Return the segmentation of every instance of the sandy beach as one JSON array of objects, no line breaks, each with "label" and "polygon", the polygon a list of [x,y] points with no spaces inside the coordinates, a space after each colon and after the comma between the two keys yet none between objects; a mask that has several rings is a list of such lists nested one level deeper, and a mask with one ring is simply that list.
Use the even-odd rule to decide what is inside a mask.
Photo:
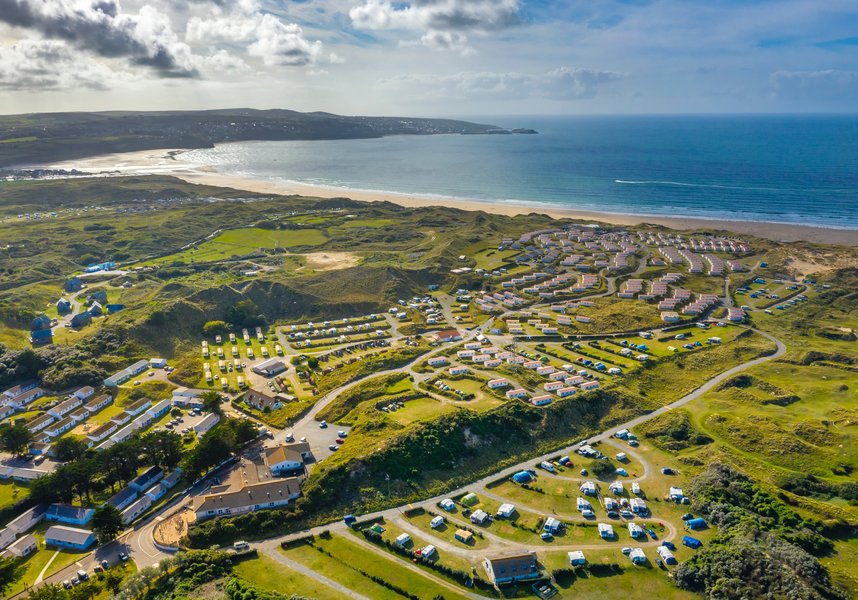
[{"label": "sandy beach", "polygon": [[631,215],[572,210],[428,196],[336,188],[312,185],[289,181],[273,181],[218,173],[214,168],[183,160],[181,150],[164,149],[97,156],[54,164],[48,168],[128,175],[158,174],[175,176],[191,183],[233,188],[266,194],[297,195],[325,198],[344,197],[366,202],[387,201],[409,207],[440,206],[510,215],[534,213],[548,214],[552,217],[596,221],[619,225],[655,224],[681,230],[696,229],[723,230],[781,241],[805,241],[856,246],[858,242],[858,230],[834,229],[810,226],[749,221],[715,220],[695,218]]}]

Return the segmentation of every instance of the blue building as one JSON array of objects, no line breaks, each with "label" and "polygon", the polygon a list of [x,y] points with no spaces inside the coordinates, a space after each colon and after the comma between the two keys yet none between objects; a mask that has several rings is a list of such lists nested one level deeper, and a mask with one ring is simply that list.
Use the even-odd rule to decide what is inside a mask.
[{"label": "blue building", "polygon": [[92,315],[88,312],[83,312],[73,316],[70,322],[71,327],[76,328],[80,328],[85,326],[91,323],[92,319]]},{"label": "blue building", "polygon": [[97,290],[87,296],[87,302],[98,302],[103,304],[107,302],[107,292],[103,290]]},{"label": "blue building", "polygon": [[138,491],[130,487],[125,487],[107,500],[107,504],[112,506],[118,510],[122,511],[133,503],[137,498],[139,494]]},{"label": "blue building", "polygon": [[71,505],[54,503],[50,505],[45,513],[45,519],[49,521],[65,523],[75,525],[86,525],[91,519],[95,511],[94,509],[73,506]]},{"label": "blue building", "polygon": [[31,331],[30,340],[33,345],[46,344],[52,343],[53,339],[53,333],[51,329],[45,329],[41,330]]},{"label": "blue building", "polygon": [[67,300],[61,297],[56,303],[56,308],[59,315],[66,315],[72,311],[72,304]]},{"label": "blue building", "polygon": [[92,531],[64,526],[59,525],[49,527],[45,533],[45,545],[76,549],[77,550],[84,550],[88,548],[95,542],[96,538]]},{"label": "blue building", "polygon": [[64,285],[64,290],[69,293],[76,292],[82,289],[83,285],[81,279],[77,277],[73,277],[67,281]]},{"label": "blue building", "polygon": [[108,314],[112,314],[116,312],[118,312],[124,309],[125,308],[125,304],[107,304],[106,307]]},{"label": "blue building", "polygon": [[31,323],[31,331],[49,330],[51,327],[51,320],[46,314],[42,314],[35,317]]},{"label": "blue building", "polygon": [[164,474],[163,470],[161,468],[152,466],[129,483],[129,487],[134,489],[141,493],[148,489],[163,478]]}]

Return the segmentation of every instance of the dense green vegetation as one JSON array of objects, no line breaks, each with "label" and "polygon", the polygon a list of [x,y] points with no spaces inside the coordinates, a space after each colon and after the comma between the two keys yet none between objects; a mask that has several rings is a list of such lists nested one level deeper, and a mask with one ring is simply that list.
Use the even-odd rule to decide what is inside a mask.
[{"label": "dense green vegetation", "polygon": [[832,550],[832,542],[823,535],[820,524],[804,518],[768,493],[746,476],[723,464],[713,462],[707,470],[693,480],[689,491],[696,509],[720,531],[712,542],[675,570],[675,580],[680,587],[700,592],[710,599],[780,597],[807,600],[848,598],[847,593],[833,586],[828,572],[815,557]]}]

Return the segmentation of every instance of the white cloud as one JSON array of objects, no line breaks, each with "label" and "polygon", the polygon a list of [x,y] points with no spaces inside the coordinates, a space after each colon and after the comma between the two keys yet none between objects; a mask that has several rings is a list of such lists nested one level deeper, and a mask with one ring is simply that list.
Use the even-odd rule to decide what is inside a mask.
[{"label": "white cloud", "polygon": [[367,30],[393,30],[424,31],[419,43],[429,48],[450,50],[458,52],[471,53],[466,32],[477,31],[492,31],[507,28],[520,22],[520,0],[412,0],[406,4],[394,4],[386,0],[365,0],[363,4],[351,8],[349,15],[355,28]]},{"label": "white cloud", "polygon": [[561,67],[547,72],[532,74],[513,72],[466,72],[445,76],[421,75],[408,75],[382,80],[383,85],[449,98],[466,99],[491,97],[501,99],[518,99],[532,97],[566,100],[591,98],[595,96],[603,85],[626,78],[627,74],[582,68]]},{"label": "white cloud", "polygon": [[64,42],[53,40],[32,40],[24,39],[9,47],[0,46],[0,89],[11,91],[53,91],[77,88],[95,90],[106,90],[121,78],[127,80],[128,76],[118,74],[99,62],[83,60]]},{"label": "white cloud", "polygon": [[[256,0],[241,0],[226,10],[218,8],[207,18],[196,16],[189,19],[186,28],[187,39],[192,42],[246,44],[248,55],[260,58],[265,66],[302,66],[315,64],[322,56],[323,46],[321,41],[308,41],[301,27],[293,23],[286,23],[274,14],[262,12]],[[331,52],[329,61],[333,64],[340,58]]]},{"label": "white cloud", "polygon": [[198,61],[205,72],[220,72],[229,74],[233,74],[249,70],[249,66],[240,58],[232,55],[224,49],[220,49],[207,56],[203,57]]},{"label": "white cloud", "polygon": [[816,71],[792,71],[780,70],[771,74],[769,79],[772,91],[778,98],[793,100],[836,100],[841,101],[851,99],[854,103],[858,103],[858,71],[829,69]]}]

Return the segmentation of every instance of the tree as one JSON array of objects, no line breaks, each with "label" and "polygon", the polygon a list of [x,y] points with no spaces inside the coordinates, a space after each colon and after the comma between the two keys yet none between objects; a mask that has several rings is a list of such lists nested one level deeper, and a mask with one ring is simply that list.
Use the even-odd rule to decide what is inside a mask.
[{"label": "tree", "polygon": [[221,406],[221,396],[215,391],[207,391],[200,396],[200,398],[203,402],[203,408],[204,410],[222,415],[223,414]]},{"label": "tree", "polygon": [[115,539],[123,529],[124,526],[121,512],[113,506],[108,504],[98,507],[93,515],[90,525],[98,540],[102,544],[109,542]]},{"label": "tree", "polygon": [[87,443],[77,437],[66,436],[57,441],[53,446],[53,450],[56,457],[60,460],[66,462],[75,461],[80,459],[85,455],[88,448]]},{"label": "tree", "polygon": [[69,598],[68,592],[58,585],[54,584],[45,584],[38,587],[29,589],[28,592],[28,600],[65,600]]},{"label": "tree", "polygon": [[591,472],[597,477],[601,479],[606,479],[615,474],[615,465],[609,460],[593,460],[589,466]]},{"label": "tree", "polygon": [[10,557],[2,557],[0,560],[0,595],[4,595],[11,585],[23,576],[25,568],[21,561],[16,558]]},{"label": "tree", "polygon": [[217,335],[225,335],[229,330],[229,325],[225,321],[219,320],[213,320],[205,323],[202,329],[203,335],[207,337],[213,337]]},{"label": "tree", "polygon": [[15,455],[22,455],[26,453],[32,438],[32,434],[26,426],[22,425],[13,425],[4,428],[0,434],[0,440],[4,449]]},{"label": "tree", "polygon": [[151,463],[164,469],[170,470],[176,467],[182,459],[182,445],[181,438],[173,432],[167,431],[161,431],[159,432],[151,432],[144,436],[142,440],[142,446],[148,457]]},{"label": "tree", "polygon": [[104,574],[104,583],[106,588],[115,594],[118,592],[124,579],[122,572],[116,569],[109,569]]}]

